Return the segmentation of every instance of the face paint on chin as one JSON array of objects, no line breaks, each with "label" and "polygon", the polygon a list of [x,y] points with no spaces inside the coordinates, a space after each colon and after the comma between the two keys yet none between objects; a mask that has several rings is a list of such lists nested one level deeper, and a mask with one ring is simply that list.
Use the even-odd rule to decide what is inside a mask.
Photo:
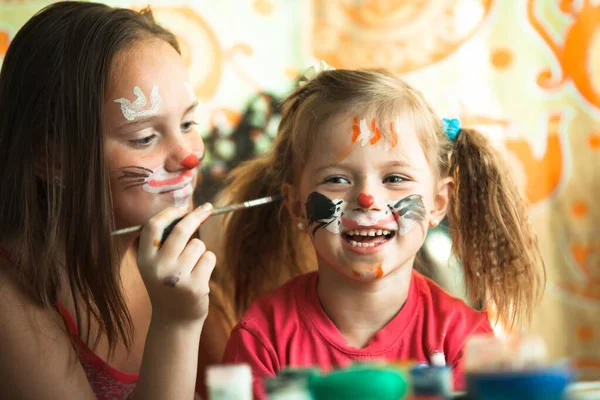
[{"label": "face paint on chin", "polygon": [[382,264],[378,264],[374,271],[362,271],[354,270],[352,271],[352,275],[357,279],[359,279],[365,281],[371,281],[379,279],[383,277],[384,273],[382,266]]},{"label": "face paint on chin", "polygon": [[424,221],[426,216],[426,209],[421,195],[416,194],[412,194],[396,202],[388,202],[388,207],[397,220],[398,226],[398,234],[402,236],[407,234],[411,230],[420,223]]},{"label": "face paint on chin", "polygon": [[332,233],[341,233],[340,229],[341,225],[340,218],[348,203],[341,199],[330,199],[326,196],[318,192],[313,192],[307,197],[306,210],[309,226],[316,224],[318,225],[313,229],[312,234],[314,236],[318,229],[324,228]]}]

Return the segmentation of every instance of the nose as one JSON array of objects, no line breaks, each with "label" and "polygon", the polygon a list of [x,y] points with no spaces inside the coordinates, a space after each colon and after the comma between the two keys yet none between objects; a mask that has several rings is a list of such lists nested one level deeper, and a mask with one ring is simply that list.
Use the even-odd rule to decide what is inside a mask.
[{"label": "nose", "polygon": [[369,209],[374,205],[375,201],[374,197],[371,195],[367,193],[362,192],[358,195],[357,199],[357,203],[361,208],[365,209]]},{"label": "nose", "polygon": [[204,153],[204,146],[201,146],[201,148],[192,150],[189,146],[179,146],[171,151],[165,163],[165,169],[174,172],[184,169],[189,170],[196,168],[201,164],[202,157]]},{"label": "nose", "polygon": [[198,158],[195,154],[191,153],[183,159],[180,163],[181,166],[187,169],[192,169],[196,167],[200,164],[200,162]]}]

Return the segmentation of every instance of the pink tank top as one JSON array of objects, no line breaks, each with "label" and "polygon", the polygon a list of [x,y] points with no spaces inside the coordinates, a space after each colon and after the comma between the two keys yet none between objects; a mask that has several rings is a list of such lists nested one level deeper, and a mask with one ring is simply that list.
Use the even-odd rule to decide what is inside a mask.
[{"label": "pink tank top", "polygon": [[[80,362],[87,376],[89,382],[98,400],[123,400],[129,398],[133,393],[138,377],[138,373],[128,373],[117,370],[109,365],[97,355],[82,341],[78,337],[77,325],[68,311],[61,303],[57,301],[56,306],[64,321],[69,335],[73,338],[73,342],[79,344],[78,354]],[[13,255],[0,247],[0,257],[4,258],[14,264],[15,262]]]},{"label": "pink tank top", "polygon": [[78,356],[87,376],[89,382],[94,392],[99,400],[119,400],[129,398],[133,393],[138,377],[138,373],[128,373],[120,371],[110,366],[90,349],[83,341],[79,340],[76,323],[66,308],[58,301],[56,305],[66,324],[69,333],[73,338],[75,343],[79,343],[79,349]]}]

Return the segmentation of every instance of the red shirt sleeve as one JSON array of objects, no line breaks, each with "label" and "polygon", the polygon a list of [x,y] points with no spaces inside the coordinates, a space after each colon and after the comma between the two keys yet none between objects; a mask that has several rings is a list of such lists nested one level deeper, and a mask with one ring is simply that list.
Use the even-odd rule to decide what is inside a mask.
[{"label": "red shirt sleeve", "polygon": [[[453,386],[455,391],[466,391],[466,380],[464,372],[464,355],[463,348],[461,348],[454,360],[449,360],[449,363],[453,370]],[[494,333],[490,323],[487,317],[487,314],[483,314],[485,317],[477,327],[465,338],[465,343],[469,338],[470,336],[482,334],[489,334],[493,335]],[[464,342],[463,345],[464,348]]]},{"label": "red shirt sleeve", "polygon": [[223,364],[238,364],[243,363],[247,364],[251,367],[253,376],[253,391],[255,400],[262,400],[266,399],[266,394],[264,386],[264,379],[276,376],[275,370],[279,370],[277,358],[273,349],[269,349],[265,343],[265,341],[261,341],[257,336],[243,326],[243,321],[242,325],[238,325],[232,332],[225,349],[223,360]]}]

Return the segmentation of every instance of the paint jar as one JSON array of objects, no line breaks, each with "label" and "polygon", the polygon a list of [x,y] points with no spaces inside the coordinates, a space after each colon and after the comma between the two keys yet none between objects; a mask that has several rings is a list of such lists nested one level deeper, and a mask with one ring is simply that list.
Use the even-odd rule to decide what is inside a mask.
[{"label": "paint jar", "polygon": [[593,381],[591,382],[579,382],[571,384],[567,389],[567,393],[564,400],[596,400],[600,399],[600,381]]},{"label": "paint jar", "polygon": [[265,387],[268,400],[281,400],[285,399],[294,400],[313,400],[309,390],[308,383],[309,378],[321,376],[319,368],[302,368],[286,367],[274,378],[265,380]]},{"label": "paint jar", "polygon": [[410,372],[413,400],[445,400],[452,398],[452,369],[446,366],[442,366],[418,364],[411,368]]},{"label": "paint jar", "polygon": [[514,370],[542,368],[549,365],[548,352],[543,338],[539,336],[527,335],[514,335],[504,338],[495,337],[490,335],[474,335],[465,343],[465,370],[477,372],[487,371]]},{"label": "paint jar", "polygon": [[397,368],[391,368],[384,366],[355,365],[347,369],[334,371],[322,377],[310,377],[309,382],[310,391],[314,400],[371,400],[375,399],[382,400],[396,400],[405,399],[408,391],[408,383],[404,374]]},{"label": "paint jar", "polygon": [[536,400],[564,400],[567,393],[567,387],[573,378],[573,371],[563,366],[558,367],[549,367],[537,369],[525,370],[501,371],[470,372],[466,374],[468,395],[470,399],[485,400],[519,399]]},{"label": "paint jar", "polygon": [[209,400],[253,400],[252,375],[250,366],[246,364],[237,364],[235,365],[216,365],[208,367],[206,375],[206,381],[208,396]]},{"label": "paint jar", "polygon": [[475,336],[468,340],[465,346],[465,373],[469,398],[485,400],[508,399],[549,400],[563,400],[567,386],[573,379],[574,375],[569,366],[561,365],[554,365],[549,362],[547,349],[543,338],[539,336],[523,334],[513,334],[506,337],[480,336]]}]

